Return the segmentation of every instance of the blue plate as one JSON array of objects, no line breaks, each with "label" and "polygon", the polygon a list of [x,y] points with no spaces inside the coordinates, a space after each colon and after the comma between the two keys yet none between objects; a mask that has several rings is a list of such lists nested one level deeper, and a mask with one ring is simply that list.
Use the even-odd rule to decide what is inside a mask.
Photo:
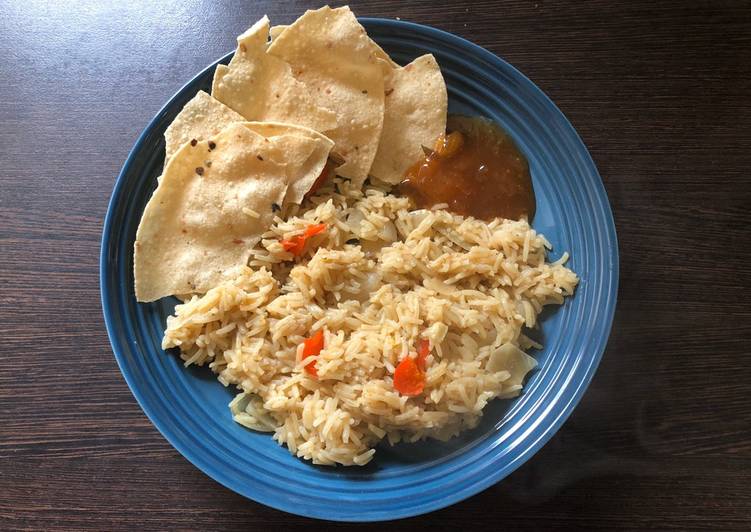
[{"label": "blue plate", "polygon": [[[235,391],[223,387],[207,369],[184,369],[178,358],[159,349],[166,317],[173,310],[175,300],[167,299],[151,304],[137,304],[133,293],[132,249],[139,218],[156,184],[164,158],[163,132],[182,107],[200,89],[209,89],[215,65],[208,67],[179,91],[155,117],[137,141],[117,180],[105,220],[100,265],[102,302],[109,336],[121,371],[145,413],[173,446],[202,471],[227,487],[258,502],[299,515],[343,521],[370,521],[401,518],[425,513],[465,499],[504,478],[526,461],[554,434],[575,407],[592,378],[605,347],[615,309],[618,272],[617,242],[612,216],[601,179],[583,143],[561,112],[532,82],[503,60],[466,40],[432,28],[393,20],[361,19],[369,34],[396,60],[403,64],[428,51],[436,56],[448,85],[450,111],[487,116],[501,123],[529,159],[538,202],[533,226],[553,243],[553,259],[566,250],[571,253],[570,265],[582,279],[575,295],[561,307],[545,313],[541,330],[544,349],[534,355],[541,364],[529,379],[523,395],[512,401],[495,401],[488,406],[480,426],[446,443],[432,441],[379,448],[375,459],[364,468],[320,468],[292,456],[267,435],[252,432],[232,422],[227,406]],[[218,61],[227,63],[231,54]]]}]

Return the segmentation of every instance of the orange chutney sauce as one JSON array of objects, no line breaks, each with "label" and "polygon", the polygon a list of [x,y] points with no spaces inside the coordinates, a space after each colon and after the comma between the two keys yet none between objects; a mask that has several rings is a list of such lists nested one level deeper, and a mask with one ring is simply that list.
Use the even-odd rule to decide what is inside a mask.
[{"label": "orange chutney sauce", "polygon": [[488,220],[498,217],[517,220],[525,216],[530,222],[535,213],[535,198],[527,160],[512,140],[499,126],[484,118],[457,116],[450,116],[446,127],[450,133],[439,138],[431,153],[408,170],[404,180],[399,185],[400,192],[412,198],[419,208],[429,208],[437,204],[448,204],[448,210],[458,214]]}]

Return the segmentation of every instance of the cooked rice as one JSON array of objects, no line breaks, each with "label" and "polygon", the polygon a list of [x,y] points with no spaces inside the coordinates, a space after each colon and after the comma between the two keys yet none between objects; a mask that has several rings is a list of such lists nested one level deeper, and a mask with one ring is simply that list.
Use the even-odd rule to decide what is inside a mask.
[{"label": "cooked rice", "polygon": [[[560,304],[576,289],[577,276],[564,266],[567,255],[552,264],[545,261],[550,244],[524,221],[494,220],[488,223],[437,209],[415,211],[409,199],[392,195],[372,184],[357,190],[346,180],[337,179],[311,199],[280,214],[238,277],[176,307],[174,316],[168,317],[163,348],[179,347],[185,364],[209,365],[224,385],[235,385],[242,391],[230,404],[235,421],[254,430],[273,431],[273,438],[298,456],[320,464],[364,465],[372,459],[378,442],[416,441],[425,438],[447,439],[478,424],[484,406],[494,398],[510,398],[520,394],[522,376],[513,367],[526,361],[512,359],[503,370],[488,371],[488,361],[506,343],[525,349],[542,347],[524,334],[523,329],[535,327],[543,305]],[[425,391],[418,397],[401,396],[393,387],[393,371],[402,358],[413,355],[419,337],[431,340]],[[302,258],[294,260],[279,241],[301,233],[311,223],[327,223],[327,232],[312,237]],[[303,340],[323,328],[326,346],[315,359],[318,379],[304,372],[301,359]]]}]

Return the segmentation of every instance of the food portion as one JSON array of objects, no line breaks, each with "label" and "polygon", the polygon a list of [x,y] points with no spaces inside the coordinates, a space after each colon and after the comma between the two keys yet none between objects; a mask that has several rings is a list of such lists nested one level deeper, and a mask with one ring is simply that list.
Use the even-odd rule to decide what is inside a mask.
[{"label": "food portion", "polygon": [[445,83],[435,58],[430,54],[421,56],[406,66],[391,69],[385,80],[385,100],[383,129],[377,153],[370,172],[374,176],[387,183],[395,184],[400,182],[411,165],[423,156],[423,146],[433,146],[438,138],[442,136],[446,128],[447,98]]},{"label": "food portion", "polygon": [[271,224],[276,210],[283,205],[288,189],[300,180],[319,175],[326,163],[331,141],[290,134],[265,137],[241,123],[234,123],[210,140],[200,141],[193,139],[182,146],[169,161],[157,188],[147,205],[139,225],[134,246],[134,273],[136,297],[140,301],[152,301],[165,296],[206,292],[222,281],[233,277],[236,269],[246,265],[251,250]]},{"label": "food portion", "polygon": [[180,147],[193,139],[200,141],[207,139],[219,133],[226,127],[234,122],[243,121],[243,117],[234,111],[203,91],[199,91],[183,108],[170,125],[165,132],[165,166]]},{"label": "food portion", "polygon": [[334,9],[326,6],[317,10],[310,10],[291,25],[270,27],[269,19],[265,16],[238,38],[238,49],[229,64],[216,67],[211,96],[248,120],[292,123],[309,127],[330,137],[335,143],[335,152],[343,159],[337,173],[361,184],[369,174],[387,182],[395,183],[401,179],[404,170],[414,163],[423,145],[432,145],[445,129],[446,111],[446,87],[433,55],[422,56],[406,67],[400,67],[370,38],[347,6]]},{"label": "food portion", "polygon": [[[319,179],[327,177],[336,163],[327,160],[334,145],[333,141],[324,135],[312,129],[297,125],[272,122],[244,122],[243,125],[247,128],[266,137],[271,141],[284,145],[290,136],[308,140],[313,147],[313,150],[305,161],[290,174],[288,186],[282,205],[293,204],[300,204]],[[293,158],[288,158],[287,164],[296,164]]]},{"label": "food portion", "polygon": [[296,124],[309,127],[320,132],[325,132],[337,128],[337,118],[335,113],[317,104],[309,89],[294,76],[291,65],[267,52],[269,33],[269,19],[264,17],[237,39],[238,47],[229,65],[217,65],[212,86],[212,96],[247,119],[253,121],[273,121]]},{"label": "food portion", "polygon": [[[514,397],[520,393],[525,375],[537,363],[521,350],[541,347],[524,330],[534,327],[544,305],[561,304],[577,283],[576,275],[561,263],[546,262],[547,241],[524,221],[496,220],[489,223],[439,210],[416,209],[409,198],[393,195],[390,189],[370,186],[361,189],[337,177],[305,202],[295,215],[279,216],[253,252],[248,266],[237,276],[177,306],[167,323],[163,348],[179,347],[185,364],[208,365],[225,385],[236,385],[242,393],[232,404],[235,421],[253,429],[268,431],[294,454],[318,464],[362,465],[371,459],[379,442],[415,441],[427,437],[445,440],[477,424],[487,403],[493,399]],[[305,237],[293,249],[287,244],[300,236]]]},{"label": "food portion", "polygon": [[497,218],[517,219],[524,217],[531,221],[535,211],[535,198],[527,160],[510,137],[496,124],[486,119],[477,117],[451,116],[448,121],[447,135],[441,137],[424,158],[408,170],[405,180],[400,184],[401,192],[407,194],[420,206],[428,206],[445,203],[454,212],[486,220]]},{"label": "food portion", "polygon": [[290,65],[295,76],[305,87],[316,105],[327,109],[336,115],[336,128],[320,130],[336,142],[336,151],[346,160],[338,170],[339,174],[361,184],[367,176],[378,148],[384,116],[384,63],[378,58],[368,36],[349,8],[332,9],[327,6],[317,10],[310,10],[273,39],[268,49],[268,55],[279,58]]},{"label": "food portion", "polygon": [[175,152],[184,144],[192,140],[203,141],[216,135],[234,123],[242,123],[247,128],[269,138],[285,135],[294,135],[308,138],[317,144],[317,150],[308,157],[308,168],[300,168],[293,181],[289,183],[284,201],[299,204],[321,174],[322,169],[317,166],[320,161],[325,161],[334,144],[332,140],[317,131],[300,125],[277,122],[246,122],[243,117],[204,92],[200,90],[195,97],[186,104],[165,132],[165,166]]},{"label": "food portion", "polygon": [[135,295],[142,302],[173,295],[183,300],[168,319],[162,347],[178,349],[185,365],[208,365],[225,386],[235,386],[239,393],[229,406],[235,421],[253,430],[268,432],[294,454],[317,464],[363,465],[371,461],[379,444],[434,438],[444,440],[477,425],[489,400],[516,397],[536,362],[525,350],[539,348],[532,331],[544,306],[562,304],[579,283],[576,274],[564,266],[568,255],[552,263],[546,259],[550,244],[530,226],[535,204],[527,159],[500,127],[484,119],[447,116],[447,90],[435,57],[427,54],[399,67],[366,33],[348,7],[309,11],[291,25],[272,27],[266,16],[238,38],[238,49],[229,64],[217,66],[211,96],[201,91],[184,107],[166,133],[166,167],[138,227],[134,252]]}]

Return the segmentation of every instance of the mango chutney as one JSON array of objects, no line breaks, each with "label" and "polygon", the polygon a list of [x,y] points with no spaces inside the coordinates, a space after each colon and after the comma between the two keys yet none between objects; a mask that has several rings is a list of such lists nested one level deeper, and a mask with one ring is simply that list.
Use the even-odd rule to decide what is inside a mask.
[{"label": "mango chutney", "polygon": [[535,213],[535,198],[527,160],[506,132],[499,126],[484,118],[453,115],[448,118],[447,129],[449,133],[439,138],[432,150],[427,150],[425,158],[412,166],[399,186],[399,191],[413,199],[419,208],[429,208],[437,204],[447,204],[450,211],[462,215],[488,220],[498,217],[515,220],[524,217],[530,222]]}]

